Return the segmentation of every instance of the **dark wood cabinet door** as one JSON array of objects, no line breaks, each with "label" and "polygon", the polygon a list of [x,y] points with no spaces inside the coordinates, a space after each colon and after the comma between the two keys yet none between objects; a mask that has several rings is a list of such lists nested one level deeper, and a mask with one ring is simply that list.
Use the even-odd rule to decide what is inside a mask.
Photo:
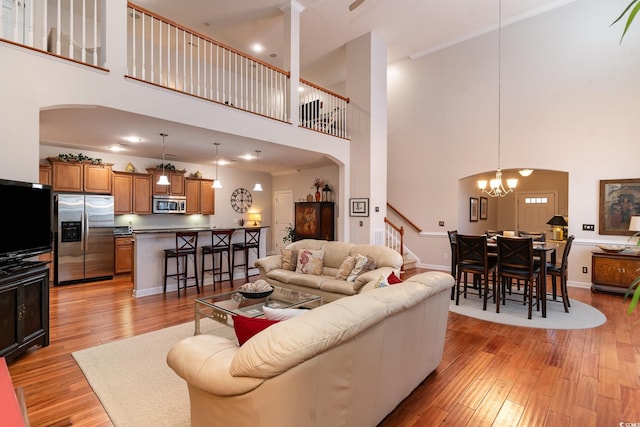
[{"label": "dark wood cabinet door", "polygon": [[299,202],[295,204],[295,240],[307,239],[335,240],[334,229],[335,225],[334,210],[334,202]]}]

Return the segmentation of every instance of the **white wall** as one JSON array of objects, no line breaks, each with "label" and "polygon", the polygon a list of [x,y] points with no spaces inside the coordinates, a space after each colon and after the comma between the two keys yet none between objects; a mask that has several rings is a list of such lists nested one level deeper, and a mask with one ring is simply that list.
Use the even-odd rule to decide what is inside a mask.
[{"label": "white wall", "polygon": [[[640,86],[636,71],[640,68],[640,43],[636,33],[630,32],[623,43],[619,43],[622,27],[608,27],[629,2],[622,0],[610,1],[580,0],[555,10],[504,28],[502,32],[502,169],[526,167],[566,171],[569,175],[569,231],[576,236],[570,260],[570,282],[587,286],[590,282],[591,252],[597,242],[626,242],[626,237],[606,236],[582,230],[582,223],[598,225],[599,179],[639,178],[640,146],[637,142]],[[388,186],[389,201],[425,230],[422,234],[410,233],[406,243],[420,258],[422,265],[446,269],[450,263],[443,256],[450,252],[446,229],[460,228],[460,205],[468,206],[468,194],[458,194],[458,180],[469,175],[495,169],[497,160],[497,31],[420,58],[400,61],[389,66],[389,141]],[[582,274],[581,266],[588,266],[589,274]],[[438,226],[438,220],[445,221],[445,230]]]}]

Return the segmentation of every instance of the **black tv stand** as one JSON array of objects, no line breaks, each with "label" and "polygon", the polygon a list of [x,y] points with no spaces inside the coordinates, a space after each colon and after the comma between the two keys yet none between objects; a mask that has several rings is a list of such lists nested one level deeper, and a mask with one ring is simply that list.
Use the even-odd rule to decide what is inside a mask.
[{"label": "black tv stand", "polygon": [[49,342],[49,269],[46,262],[38,261],[23,261],[0,266],[0,318],[0,322],[3,326],[0,330],[0,357],[5,357],[8,363],[35,345],[47,346]]}]

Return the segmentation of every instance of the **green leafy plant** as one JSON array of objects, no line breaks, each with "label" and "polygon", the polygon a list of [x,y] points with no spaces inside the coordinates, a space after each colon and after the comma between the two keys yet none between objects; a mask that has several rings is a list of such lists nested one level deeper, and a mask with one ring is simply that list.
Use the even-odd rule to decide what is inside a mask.
[{"label": "green leafy plant", "polygon": [[289,224],[285,229],[285,234],[282,239],[284,245],[285,244],[289,242],[292,242],[295,237],[295,227],[291,224]]},{"label": "green leafy plant", "polygon": [[[620,21],[628,12],[628,15],[626,22],[620,41],[621,43],[632,22],[640,10],[640,0],[632,0],[620,15],[611,25],[613,25]],[[638,275],[630,285],[625,294],[624,300],[626,301],[629,296],[631,296],[631,301],[627,311],[628,315],[631,315],[637,306],[640,299],[640,277]],[[634,272],[638,273],[640,269],[639,269]],[[638,245],[640,245],[640,241],[639,239]]]},{"label": "green leafy plant", "polygon": [[86,156],[81,153],[75,154],[70,153],[68,154],[59,154],[58,157],[59,160],[67,162],[72,161],[87,161],[91,162],[95,164],[100,164],[102,163],[102,159],[98,158],[94,158],[87,156]]},{"label": "green leafy plant", "polygon": [[[631,315],[637,306],[640,299],[640,276],[638,276],[630,285],[625,294],[624,300],[626,301],[631,295],[631,301],[627,311],[628,315]],[[640,269],[638,269],[634,272],[639,273]]]},{"label": "green leafy plant", "polygon": [[633,0],[624,10],[621,14],[611,25],[613,25],[620,21],[627,13],[629,13],[620,41],[621,42],[634,19],[640,10],[640,0]]}]

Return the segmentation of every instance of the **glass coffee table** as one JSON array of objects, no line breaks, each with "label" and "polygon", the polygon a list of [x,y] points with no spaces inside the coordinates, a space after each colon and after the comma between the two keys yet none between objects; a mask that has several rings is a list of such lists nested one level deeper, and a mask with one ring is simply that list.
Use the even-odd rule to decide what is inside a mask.
[{"label": "glass coffee table", "polygon": [[263,308],[265,306],[272,308],[291,308],[302,307],[311,309],[322,305],[322,297],[313,294],[292,290],[285,288],[273,286],[274,290],[270,296],[257,299],[252,299],[246,298],[236,291],[218,294],[195,299],[195,335],[200,335],[200,318],[205,317],[212,319],[229,326],[233,326],[232,315],[240,315],[248,317],[260,317],[264,315]]}]

